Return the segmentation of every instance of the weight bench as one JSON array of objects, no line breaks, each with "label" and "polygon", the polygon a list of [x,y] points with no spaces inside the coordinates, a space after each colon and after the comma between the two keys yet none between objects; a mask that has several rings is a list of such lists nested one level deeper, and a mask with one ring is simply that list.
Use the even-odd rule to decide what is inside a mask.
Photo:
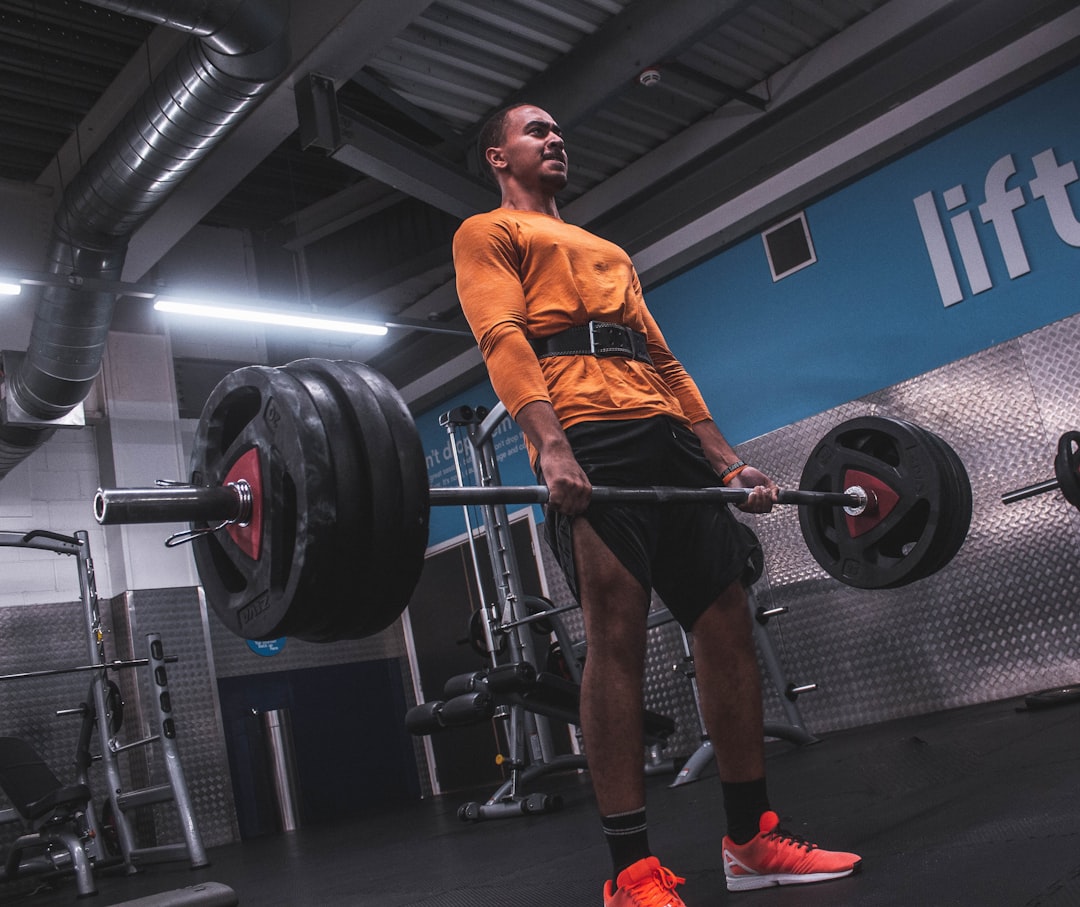
[{"label": "weight bench", "polygon": [[[449,678],[444,687],[444,699],[426,702],[410,709],[406,717],[406,727],[413,735],[422,736],[448,728],[465,726],[492,718],[499,706],[519,706],[529,712],[558,720],[571,725],[580,725],[580,685],[556,674],[544,671],[539,672],[528,662],[502,665]],[[643,709],[643,721],[647,743],[662,743],[675,731],[675,722],[666,716]]]},{"label": "weight bench", "polygon": [[[537,670],[529,662],[517,662],[455,676],[446,681],[443,692],[445,699],[425,702],[409,710],[404,722],[412,735],[423,736],[492,719],[500,709],[506,711],[518,710],[575,725],[580,725],[580,685],[557,674]],[[458,809],[460,819],[471,821],[553,811],[561,807],[560,797],[543,794],[520,795],[520,789],[540,776],[558,771],[580,770],[588,768],[585,755],[567,754],[525,764],[511,764],[512,777],[484,803],[467,802]],[[669,717],[643,709],[642,716],[646,744],[660,747],[675,730],[675,722]]]},{"label": "weight bench", "polygon": [[[28,742],[17,737],[0,737],[0,786],[29,830],[12,844],[4,869],[5,879],[13,879],[22,872],[48,872],[63,869],[68,859],[75,874],[78,897],[97,894],[90,861],[82,842],[90,837],[85,812],[92,793],[86,784],[64,785]],[[32,855],[24,861],[23,856],[28,853]]]}]

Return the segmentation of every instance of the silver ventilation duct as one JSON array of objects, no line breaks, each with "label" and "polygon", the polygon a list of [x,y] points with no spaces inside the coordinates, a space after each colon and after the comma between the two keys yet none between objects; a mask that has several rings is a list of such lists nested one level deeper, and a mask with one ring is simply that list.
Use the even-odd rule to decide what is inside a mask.
[{"label": "silver ventilation duct", "polygon": [[55,218],[45,266],[51,274],[67,277],[70,286],[45,288],[36,309],[28,351],[7,377],[4,420],[0,427],[0,480],[53,435],[57,424],[85,399],[99,371],[116,298],[114,293],[79,290],[80,278],[120,280],[129,239],[139,225],[163,203],[189,173],[261,99],[289,64],[288,0],[239,0],[135,3],[89,0],[93,5],[189,32],[194,37],[165,69],[67,187]]}]

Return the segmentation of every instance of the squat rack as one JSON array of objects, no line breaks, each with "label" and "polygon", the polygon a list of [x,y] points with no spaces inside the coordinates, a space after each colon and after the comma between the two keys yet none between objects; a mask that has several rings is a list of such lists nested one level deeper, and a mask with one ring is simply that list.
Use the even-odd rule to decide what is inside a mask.
[{"label": "squat rack", "polygon": [[[76,558],[82,608],[87,634],[89,663],[85,665],[0,676],[0,681],[85,671],[91,674],[89,702],[77,709],[61,710],[58,714],[82,714],[84,726],[79,745],[88,747],[90,737],[89,722],[96,726],[99,743],[99,754],[108,786],[107,796],[123,860],[129,872],[134,872],[137,863],[187,859],[195,869],[209,864],[196,822],[193,807],[180,760],[165,664],[178,660],[165,654],[159,633],[147,634],[148,658],[110,662],[106,660],[103,628],[88,534],[84,529],[67,536],[46,530],[33,530],[26,532],[0,531],[0,546],[43,550]],[[107,690],[107,671],[114,669],[148,666],[149,670],[156,732],[132,742],[121,743],[114,734],[113,704]],[[150,847],[138,847],[128,809],[174,800],[184,841]],[[157,743],[161,746],[167,783],[140,789],[125,790],[118,759],[120,753]],[[101,825],[91,802],[87,804],[87,818],[94,842],[104,842]],[[87,783],[91,758],[88,751],[77,761],[78,782]],[[17,818],[15,809],[0,810],[0,823]],[[95,843],[97,859],[105,858],[100,847]]]}]

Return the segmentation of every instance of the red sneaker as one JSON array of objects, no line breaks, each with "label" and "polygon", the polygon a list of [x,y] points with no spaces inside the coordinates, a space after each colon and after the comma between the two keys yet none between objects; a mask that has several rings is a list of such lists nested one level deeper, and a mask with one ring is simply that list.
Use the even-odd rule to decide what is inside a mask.
[{"label": "red sneaker", "polygon": [[604,892],[605,907],[686,907],[685,903],[674,891],[676,886],[684,883],[685,879],[678,877],[661,865],[656,857],[651,856],[636,862],[620,872],[614,885],[610,880],[605,883]]},{"label": "red sneaker", "polygon": [[762,815],[759,822],[760,833],[745,844],[737,845],[726,835],[723,840],[723,857],[727,886],[730,891],[748,890],[780,885],[802,884],[834,879],[850,875],[859,867],[861,857],[852,853],[827,851],[779,828],[779,816],[770,810]]}]

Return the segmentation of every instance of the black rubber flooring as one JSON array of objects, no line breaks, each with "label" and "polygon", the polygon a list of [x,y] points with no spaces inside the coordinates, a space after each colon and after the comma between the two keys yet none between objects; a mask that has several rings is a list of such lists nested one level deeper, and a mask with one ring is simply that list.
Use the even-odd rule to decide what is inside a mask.
[{"label": "black rubber flooring", "polygon": [[[670,777],[649,778],[651,842],[663,862],[688,881],[678,890],[690,907],[730,904],[763,907],[1007,905],[1034,907],[1080,906],[1080,703],[1030,711],[1019,698],[831,734],[814,746],[797,748],[785,743],[769,744],[770,793],[788,828],[832,848],[855,850],[865,858],[859,875],[830,883],[728,894],[719,858],[719,785],[713,772],[695,784],[669,790]],[[608,867],[586,775],[541,778],[531,789],[562,794],[565,805],[560,813],[466,824],[456,818],[461,796],[419,803],[341,825],[325,825],[209,850],[212,866],[194,871],[179,863],[148,867],[135,876],[100,875],[98,895],[82,904],[110,905],[211,881],[230,887],[243,905],[295,907],[302,905],[377,905],[381,907],[602,907],[601,889]],[[74,902],[74,884],[68,879],[30,891],[23,881],[0,885],[0,904],[49,906]]]}]

